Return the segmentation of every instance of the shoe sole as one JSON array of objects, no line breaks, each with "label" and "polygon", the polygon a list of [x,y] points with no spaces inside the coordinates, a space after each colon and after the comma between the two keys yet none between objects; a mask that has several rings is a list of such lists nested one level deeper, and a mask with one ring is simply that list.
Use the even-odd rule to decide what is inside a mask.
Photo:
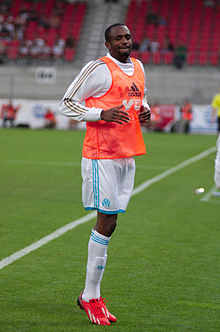
[{"label": "shoe sole", "polygon": [[85,311],[84,308],[80,302],[79,296],[77,299],[77,304],[80,308],[80,309]]}]

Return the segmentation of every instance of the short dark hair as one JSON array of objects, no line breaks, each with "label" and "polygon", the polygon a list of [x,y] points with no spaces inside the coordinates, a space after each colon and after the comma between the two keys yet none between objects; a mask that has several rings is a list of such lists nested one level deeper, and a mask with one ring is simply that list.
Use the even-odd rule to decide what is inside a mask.
[{"label": "short dark hair", "polygon": [[107,28],[105,31],[105,41],[107,42],[111,41],[110,40],[109,36],[112,28],[116,26],[125,26],[125,24],[121,23],[116,23],[114,24],[113,24],[108,27]]}]

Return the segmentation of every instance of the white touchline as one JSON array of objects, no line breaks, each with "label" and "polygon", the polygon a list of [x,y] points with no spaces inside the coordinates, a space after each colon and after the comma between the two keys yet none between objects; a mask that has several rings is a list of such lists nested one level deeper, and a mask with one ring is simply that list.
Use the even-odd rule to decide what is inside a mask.
[{"label": "white touchline", "polygon": [[[94,211],[81,218],[71,222],[64,226],[60,228],[36,242],[20,250],[5,258],[0,261],[0,270],[6,266],[10,264],[24,256],[37,249],[65,233],[73,229],[79,225],[83,224],[96,217],[96,211]],[[193,163],[204,158],[210,154],[216,151],[216,147],[211,147],[201,153],[186,160],[181,163],[154,177],[144,182],[133,190],[132,196],[137,194],[141,192],[153,184],[159,181],[173,173]]]},{"label": "white touchline", "polygon": [[25,160],[0,160],[1,163],[18,164],[36,165],[47,166],[64,166],[71,167],[75,166],[78,167],[80,166],[80,162],[69,162],[51,161],[43,161]]},{"label": "white touchline", "polygon": [[188,159],[179,164],[156,176],[151,179],[144,182],[136,188],[133,191],[132,195],[135,195],[142,191],[151,185],[157,182],[171,174],[187,166],[192,163],[204,158],[210,154],[216,151],[216,147],[212,147],[208,149],[199,154]]},{"label": "white touchline", "polygon": [[[80,166],[80,162],[72,162],[48,161],[44,161],[26,160],[13,160],[7,159],[5,160],[0,160],[0,163],[12,164],[21,165],[34,165],[39,166],[37,165],[44,166],[49,166],[74,167],[78,167]],[[159,165],[161,166],[155,165],[145,165],[139,164],[137,167],[137,169],[158,169],[160,170],[165,169],[168,167],[165,165]]]}]

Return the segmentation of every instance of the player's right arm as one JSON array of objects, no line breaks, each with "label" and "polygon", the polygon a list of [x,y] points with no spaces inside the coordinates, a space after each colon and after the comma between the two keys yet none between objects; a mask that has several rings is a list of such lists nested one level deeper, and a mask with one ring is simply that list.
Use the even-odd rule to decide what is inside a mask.
[{"label": "player's right arm", "polygon": [[105,94],[109,89],[111,85],[112,81],[111,75],[109,70],[105,63],[99,60],[89,62],[86,66],[84,66],[78,76],[76,77],[67,90],[60,104],[59,108],[59,112],[64,115],[68,117],[77,121],[96,121],[103,120],[109,122],[115,122],[120,123],[130,121],[127,113],[121,110],[122,104],[117,107],[109,109],[104,112],[103,109],[93,107],[91,108],[85,106],[85,100],[91,97],[98,98]]},{"label": "player's right arm", "polygon": [[96,61],[92,61],[82,68],[81,72],[77,76],[70,85],[65,94],[59,106],[59,112],[64,115],[77,121],[97,121],[101,119],[101,113],[102,109],[93,108],[89,108],[85,106],[85,100],[91,96],[98,94],[102,95],[102,90],[106,88],[101,86],[101,80],[97,80],[98,75],[100,70],[99,69],[104,63],[99,60]]}]

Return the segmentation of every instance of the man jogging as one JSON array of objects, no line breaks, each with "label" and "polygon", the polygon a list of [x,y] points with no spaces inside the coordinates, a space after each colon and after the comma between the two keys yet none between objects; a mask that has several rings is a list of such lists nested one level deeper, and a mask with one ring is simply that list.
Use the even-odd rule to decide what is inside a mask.
[{"label": "man jogging", "polygon": [[115,229],[118,213],[124,213],[130,199],[134,184],[135,168],[134,156],[143,155],[146,151],[139,121],[147,123],[150,118],[150,112],[146,97],[145,74],[143,66],[140,61],[130,57],[130,52],[132,48],[132,43],[130,31],[124,24],[117,23],[108,27],[105,32],[105,44],[109,52],[106,56],[94,61],[89,62],[71,84],[67,90],[60,105],[59,112],[77,121],[86,121],[87,129],[83,145],[82,158],[82,196],[83,204],[86,210],[97,210],[97,218],[96,223],[92,231],[88,246],[88,256],[85,288],[78,298],[78,304],[86,313],[92,322],[99,325],[107,325],[116,321],[116,317],[109,312],[100,293],[100,286],[107,259],[107,250],[111,236]]}]

